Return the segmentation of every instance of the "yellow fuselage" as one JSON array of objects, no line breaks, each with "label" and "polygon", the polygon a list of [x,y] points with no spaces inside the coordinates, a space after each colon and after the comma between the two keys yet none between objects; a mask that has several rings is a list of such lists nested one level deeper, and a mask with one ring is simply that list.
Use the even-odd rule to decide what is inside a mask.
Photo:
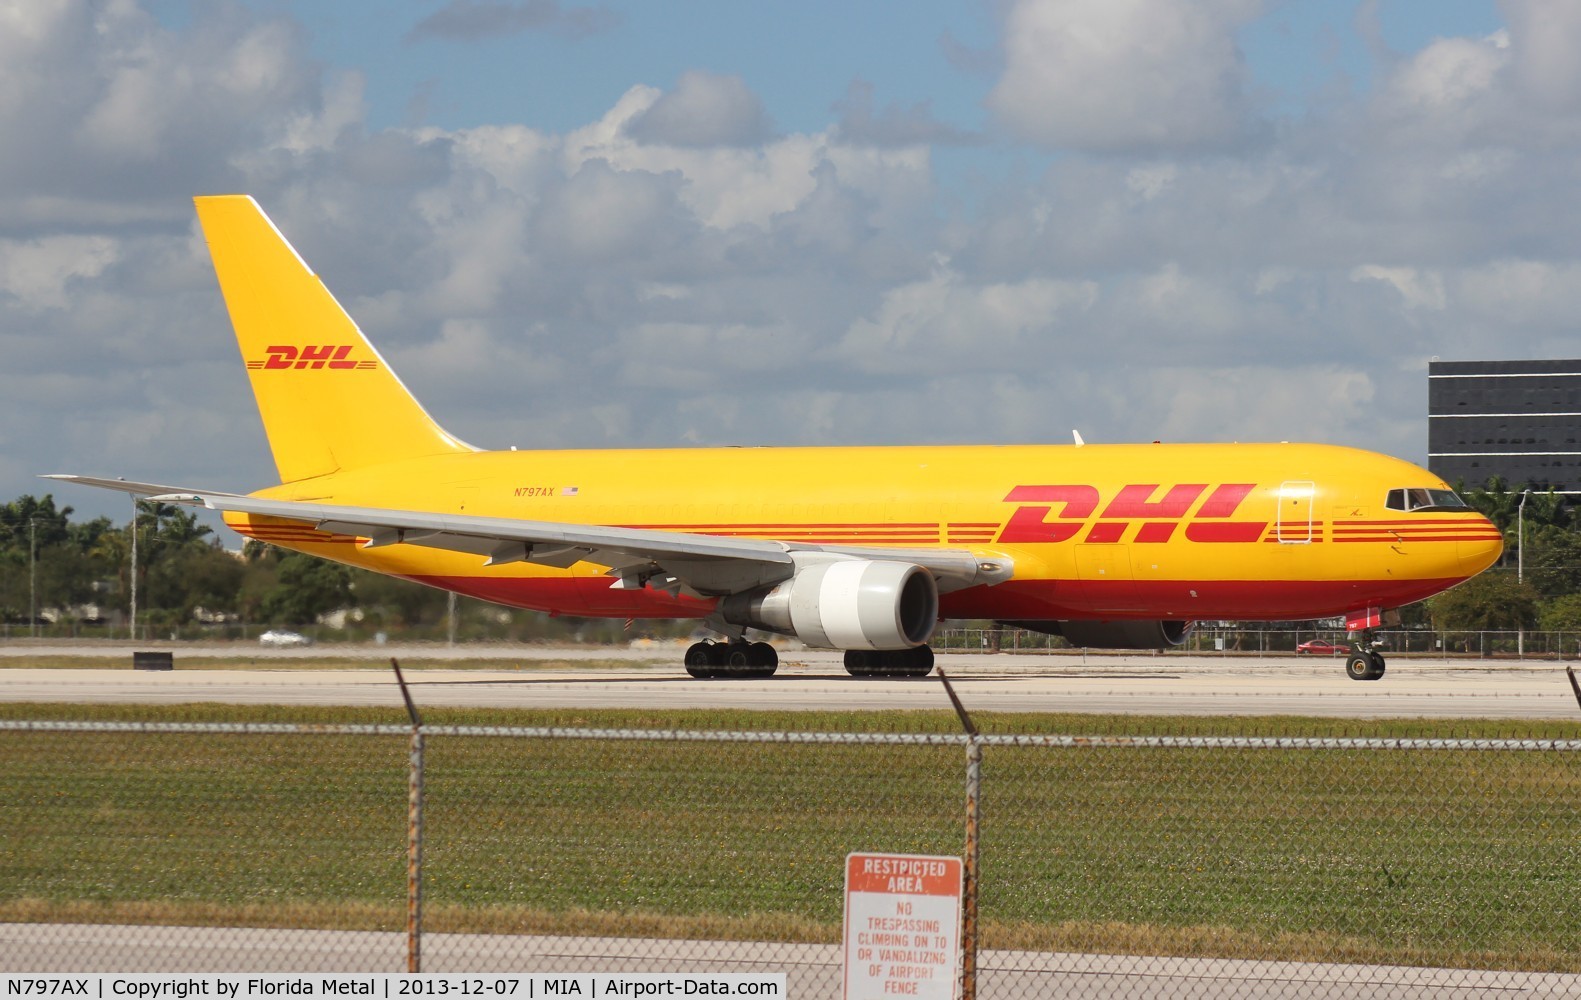
[{"label": "yellow fuselage", "polygon": [[[1497,560],[1503,544],[1494,525],[1470,509],[1408,511],[1385,507],[1391,490],[1447,486],[1410,463],[1356,449],[1304,444],[786,448],[470,452],[404,460],[311,478],[261,491],[258,496],[329,504],[628,527],[844,546],[958,549],[1014,562],[1009,582],[948,592],[941,597],[942,617],[1017,619],[1310,619],[1413,603],[1474,575]],[[714,602],[647,589],[613,589],[603,566],[581,563],[565,570],[520,563],[488,567],[476,556],[402,544],[363,549],[356,538],[311,529],[300,523],[230,513],[226,519],[238,532],[280,545],[506,604],[564,614],[700,618]]]}]

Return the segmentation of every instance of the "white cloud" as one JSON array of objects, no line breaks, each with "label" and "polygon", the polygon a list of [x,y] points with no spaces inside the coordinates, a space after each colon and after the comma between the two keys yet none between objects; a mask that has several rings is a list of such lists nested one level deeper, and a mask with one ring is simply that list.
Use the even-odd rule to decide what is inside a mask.
[{"label": "white cloud", "polygon": [[1033,363],[1050,355],[1069,315],[1089,309],[1099,300],[1097,284],[1038,278],[1012,283],[975,284],[953,271],[941,268],[926,280],[905,285],[887,293],[875,316],[853,322],[829,361],[855,365],[867,371],[917,374],[946,369],[957,371],[996,371]]},{"label": "white cloud", "polygon": [[566,173],[575,175],[588,161],[603,160],[618,171],[676,175],[685,180],[678,196],[705,225],[722,230],[745,224],[766,228],[775,216],[795,210],[817,187],[817,169],[825,163],[837,166],[843,182],[880,197],[898,190],[918,191],[917,174],[927,174],[928,154],[921,148],[882,149],[839,145],[827,133],[815,135],[791,134],[775,138],[753,147],[655,145],[633,139],[630,128],[664,98],[652,87],[638,86],[628,90],[601,120],[567,134],[562,147]]},{"label": "white cloud", "polygon": [[1509,26],[1509,46],[1519,54],[1513,70],[1522,95],[1547,113],[1574,114],[1581,110],[1581,7],[1566,0],[1501,0],[1499,7]]},{"label": "white cloud", "polygon": [[96,277],[119,258],[119,249],[115,241],[103,236],[62,236],[45,237],[28,241],[0,240],[0,290],[16,298],[23,309],[31,311],[47,308],[62,308],[68,305],[67,288],[72,280]]},{"label": "white cloud", "polygon": [[1161,150],[1224,146],[1244,138],[1252,122],[1245,69],[1234,32],[1261,10],[1260,0],[1014,0],[1005,15],[1005,70],[988,99],[989,106],[1013,133],[1043,145],[1093,150]]},{"label": "white cloud", "polygon": [[1377,265],[1362,265],[1351,271],[1351,279],[1358,282],[1365,281],[1380,282],[1394,289],[1408,308],[1440,311],[1445,309],[1447,303],[1443,275],[1410,267],[1389,267]]},{"label": "white cloud", "polygon": [[626,124],[630,136],[643,143],[688,147],[753,146],[765,140],[771,132],[769,118],[762,103],[740,76],[714,74],[695,70],[682,73],[673,90],[663,94]]}]

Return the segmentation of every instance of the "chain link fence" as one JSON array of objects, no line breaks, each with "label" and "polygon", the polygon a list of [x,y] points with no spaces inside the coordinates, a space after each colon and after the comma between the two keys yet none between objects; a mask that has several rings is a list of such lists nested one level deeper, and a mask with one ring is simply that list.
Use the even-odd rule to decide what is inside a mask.
[{"label": "chain link fence", "polygon": [[[684,623],[673,625],[644,621],[634,632],[618,620],[576,620],[527,635],[525,622],[503,622],[488,630],[474,623],[458,632],[442,623],[389,631],[359,622],[348,625],[186,624],[158,628],[139,624],[137,641],[159,644],[257,644],[265,632],[287,632],[283,645],[313,645],[325,655],[336,655],[339,648],[387,641],[476,645],[496,642],[578,646],[637,646],[687,643],[695,626]],[[1453,658],[1581,660],[1581,631],[1436,631],[1425,629],[1390,629],[1376,632],[1386,653]],[[1181,647],[1169,650],[1168,654],[1282,655],[1296,653],[1300,645],[1314,640],[1331,644],[1349,644],[1343,627],[1295,629],[1258,627],[1257,623],[1222,624],[1199,623]],[[929,643],[939,652],[1071,653],[1078,650],[1062,637],[1015,628],[949,628],[936,631]],[[0,623],[0,644],[12,643],[23,649],[29,641],[129,642],[126,626],[68,620],[57,623]],[[1152,651],[1129,651],[1138,656]]]},{"label": "chain link fence", "polygon": [[[1379,630],[1376,635],[1386,655],[1406,654],[1453,659],[1478,658],[1568,660],[1581,659],[1581,633],[1556,631],[1434,631],[1422,629]],[[1305,629],[1269,629],[1248,625],[1219,626],[1198,624],[1181,646],[1157,654],[1287,655],[1296,654],[1342,657],[1351,642],[1343,628]],[[937,631],[929,643],[939,652],[1070,653],[1078,649],[1062,637],[1012,628],[950,628]],[[1327,645],[1315,651],[1302,646],[1313,641]],[[1131,655],[1151,655],[1154,650],[1126,651]]]},{"label": "chain link fence", "polygon": [[[1581,738],[1385,739],[1161,734],[1102,728],[1079,734],[977,737],[982,776],[977,997],[1047,997],[1438,995],[1451,989],[1581,997]],[[853,851],[962,855],[969,737],[889,734],[674,732],[424,726],[421,783],[422,971],[786,971],[794,997],[840,996],[843,858]],[[400,726],[0,722],[0,971],[400,971],[408,967],[408,814],[412,729]]]}]

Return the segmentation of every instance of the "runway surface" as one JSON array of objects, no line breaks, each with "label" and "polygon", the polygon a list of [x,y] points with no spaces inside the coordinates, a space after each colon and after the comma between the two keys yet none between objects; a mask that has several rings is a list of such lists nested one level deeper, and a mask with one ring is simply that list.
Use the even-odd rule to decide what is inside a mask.
[{"label": "runway surface", "polygon": [[[401,658],[418,706],[554,708],[735,708],[801,710],[948,709],[949,703],[939,679],[856,679],[843,672],[838,653],[810,651],[783,654],[779,674],[762,680],[695,680],[684,674],[675,649],[502,649],[498,647],[371,647],[365,650],[247,651],[251,664],[241,669],[183,669],[182,659],[215,654],[205,647],[178,648],[173,671],[133,671],[127,648],[111,651],[119,665],[85,669],[45,669],[26,666],[30,657],[81,653],[70,647],[40,646],[26,653],[0,648],[0,701],[176,704],[202,702],[402,707],[391,670],[365,666],[354,669],[292,669],[289,662],[336,655]],[[976,711],[1189,715],[1296,715],[1351,718],[1410,717],[1581,720],[1581,710],[1563,665],[1550,662],[1456,661],[1394,658],[1379,682],[1351,681],[1338,658],[1242,657],[1167,655],[1106,656],[1006,654],[940,654],[938,664],[948,673],[967,708]],[[477,669],[424,669],[425,659],[476,659]],[[576,667],[576,659],[600,662],[598,666]]]}]

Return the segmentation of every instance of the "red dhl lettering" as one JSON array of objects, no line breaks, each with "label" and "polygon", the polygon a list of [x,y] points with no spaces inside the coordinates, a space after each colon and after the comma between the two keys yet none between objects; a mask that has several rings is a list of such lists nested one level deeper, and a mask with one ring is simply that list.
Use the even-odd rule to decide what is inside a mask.
[{"label": "red dhl lettering", "polygon": [[247,368],[256,370],[317,369],[351,370],[377,368],[377,362],[371,360],[361,361],[349,359],[353,345],[308,345],[304,346],[274,345],[265,348],[267,360],[248,360]]},{"label": "red dhl lettering", "polygon": [[1188,521],[1187,514],[1209,488],[1209,484],[1173,484],[1158,498],[1161,483],[1124,485],[1090,525],[1102,499],[1098,488],[1083,484],[1015,486],[1005,497],[1005,502],[1019,504],[996,539],[1000,543],[1052,543],[1073,540],[1086,528],[1083,542],[1113,543],[1122,541],[1136,520],[1142,521],[1131,540],[1145,545],[1169,542],[1183,521],[1187,540],[1207,543],[1259,541],[1267,527],[1268,521],[1235,521],[1231,519],[1256,484],[1224,484],[1214,487]]}]

